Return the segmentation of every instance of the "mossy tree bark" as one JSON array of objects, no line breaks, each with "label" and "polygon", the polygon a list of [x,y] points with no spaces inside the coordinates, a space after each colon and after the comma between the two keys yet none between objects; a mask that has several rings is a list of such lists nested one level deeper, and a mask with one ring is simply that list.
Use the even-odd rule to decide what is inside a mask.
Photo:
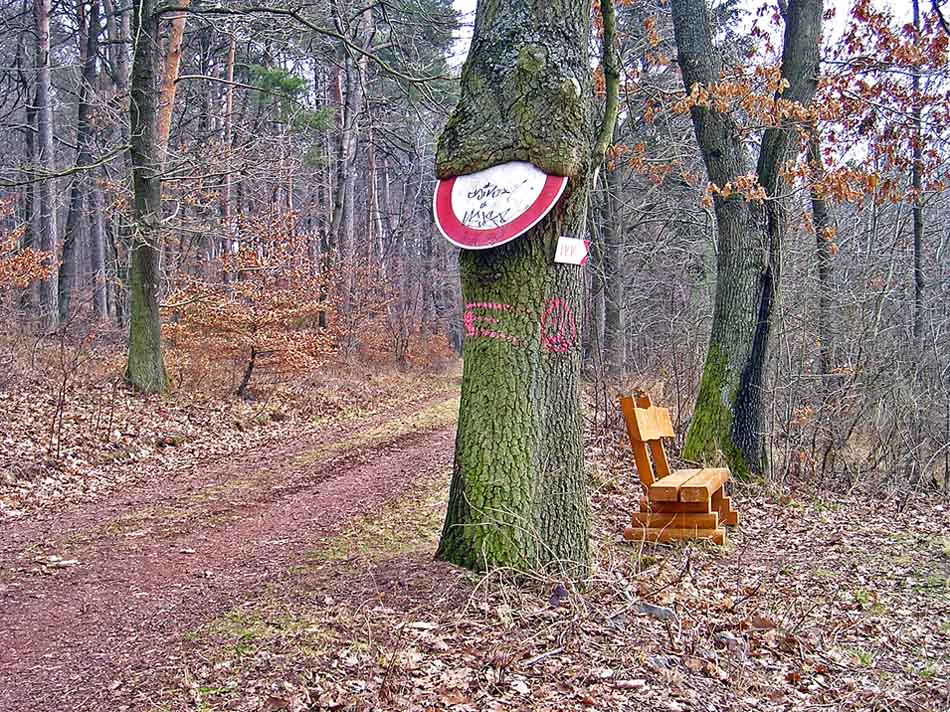
[{"label": "mossy tree bark", "polygon": [[155,0],[137,0],[133,5],[133,27],[134,48],[130,88],[130,149],[133,185],[133,231],[129,275],[130,299],[130,324],[128,357],[125,379],[136,390],[150,393],[167,391],[168,383],[161,347],[161,326],[158,297],[160,280],[161,226],[161,160],[157,138],[156,77],[159,41],[159,16]]},{"label": "mossy tree bark", "polygon": [[[781,275],[781,252],[786,220],[781,197],[783,184],[780,172],[796,145],[795,128],[788,123],[765,130],[756,167],[757,178],[769,198],[764,202],[751,202],[738,195],[714,199],[718,231],[717,280],[712,329],[698,398],[684,448],[684,458],[699,461],[724,459],[738,477],[763,472],[766,466],[763,413],[763,390],[776,295]],[[790,0],[785,11],[785,28],[781,75],[790,83],[781,96],[783,100],[807,105],[815,94],[818,74],[818,46],[823,8],[823,0]],[[678,61],[687,90],[696,84],[710,86],[719,80],[721,68],[716,55],[705,0],[672,0],[672,11]],[[749,172],[740,133],[731,115],[698,105],[691,109],[692,122],[710,181],[721,187]]]},{"label": "mossy tree bark", "polygon": [[453,477],[447,514],[437,556],[476,571],[506,566],[519,570],[555,570],[571,576],[586,572],[589,558],[589,528],[579,412],[581,267],[554,264],[553,257],[559,235],[584,236],[592,171],[602,158],[592,157],[590,37],[590,3],[586,0],[479,0],[471,49],[462,71],[460,100],[441,137],[436,160],[440,178],[470,173],[512,160],[529,161],[547,173],[570,177],[567,190],[550,214],[528,233],[501,247],[480,251],[462,251],[459,257],[465,315],[464,371]]}]

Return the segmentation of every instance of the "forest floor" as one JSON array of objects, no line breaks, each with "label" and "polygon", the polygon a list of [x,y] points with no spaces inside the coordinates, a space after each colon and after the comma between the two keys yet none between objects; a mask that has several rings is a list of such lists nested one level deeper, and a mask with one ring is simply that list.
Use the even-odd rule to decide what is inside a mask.
[{"label": "forest floor", "polygon": [[836,496],[803,488],[779,495],[743,488],[735,496],[743,521],[724,548],[700,543],[636,547],[618,537],[635,497],[625,451],[592,437],[587,447],[596,565],[590,579],[575,585],[539,578],[513,582],[505,571],[479,577],[432,560],[449,485],[458,379],[443,377],[385,384],[363,395],[361,411],[279,426],[228,451],[168,457],[181,444],[167,443],[130,462],[96,469],[99,485],[79,498],[65,495],[73,478],[25,486],[21,478],[0,492],[7,502],[0,541],[0,711],[86,710],[457,710],[946,710],[950,700],[950,504],[932,497]]}]

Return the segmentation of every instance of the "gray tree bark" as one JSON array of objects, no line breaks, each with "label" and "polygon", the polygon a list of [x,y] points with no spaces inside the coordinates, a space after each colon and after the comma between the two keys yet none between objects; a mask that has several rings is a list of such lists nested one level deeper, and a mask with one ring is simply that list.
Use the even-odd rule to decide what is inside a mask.
[{"label": "gray tree bark", "polygon": [[[817,334],[819,345],[819,373],[823,376],[829,376],[834,368],[834,348],[831,321],[832,255],[829,233],[834,230],[834,218],[824,198],[813,185],[810,191],[813,221],[816,238],[816,256],[818,279],[817,314]],[[812,164],[813,180],[819,180],[824,174],[823,160],[821,155],[819,137],[815,126],[810,128],[809,145],[809,159]]]},{"label": "gray tree bark", "polygon": [[[34,129],[36,125],[36,113],[35,90],[28,77],[26,67],[32,63],[26,46],[27,37],[18,38],[16,60],[17,80],[27,99],[24,112],[24,150],[23,163],[26,167],[23,178],[26,182],[23,193],[21,218],[25,227],[21,245],[24,249],[35,247],[35,237],[37,232],[38,218],[36,207],[35,165],[37,160]],[[31,314],[33,298],[30,290],[24,290],[20,302],[20,308],[24,314]]]},{"label": "gray tree bark", "polygon": [[76,284],[78,263],[77,250],[84,231],[86,198],[92,190],[92,180],[88,168],[92,163],[93,128],[91,119],[92,105],[96,84],[99,23],[99,1],[93,0],[87,15],[84,3],[78,4],[78,13],[81,74],[78,98],[76,143],[77,153],[75,165],[76,171],[72,181],[69,204],[63,241],[62,257],[58,277],[58,310],[60,323],[65,323],[70,317],[71,301]]},{"label": "gray tree bark", "polygon": [[[49,255],[47,263],[51,264],[57,255],[57,241],[56,208],[54,200],[54,185],[55,161],[53,141],[53,120],[51,103],[50,48],[50,0],[34,0],[33,7],[36,37],[36,90],[37,156],[38,170],[48,176],[38,182],[35,194],[38,216],[38,248]],[[44,328],[51,329],[56,327],[56,279],[51,277],[40,280],[38,289],[40,316]]]},{"label": "gray tree bark", "polygon": [[133,180],[133,234],[129,274],[130,296],[130,323],[128,357],[125,378],[132,387],[141,392],[165,392],[169,386],[161,348],[161,322],[158,298],[160,282],[161,228],[161,182],[162,160],[157,132],[157,99],[156,80],[159,40],[159,19],[156,0],[137,0],[133,5],[133,28],[134,47],[131,77],[130,118],[132,176]]},{"label": "gray tree bark", "polygon": [[606,372],[611,377],[616,378],[624,375],[626,362],[625,339],[624,306],[625,295],[624,290],[625,271],[624,266],[624,224],[621,200],[622,191],[620,169],[611,170],[604,168],[604,238],[602,259],[604,282],[604,351]]},{"label": "gray tree bark", "polygon": [[107,293],[106,268],[106,222],[101,188],[96,185],[91,185],[89,194],[90,206],[88,218],[89,222],[90,238],[89,264],[92,278],[93,313],[96,319],[107,319],[109,315],[109,307]]},{"label": "gray tree bark", "polygon": [[[921,108],[919,96],[920,88],[920,72],[914,71],[912,77],[913,106],[912,110],[914,131],[912,178],[912,186],[914,191],[913,208],[914,301],[913,314],[913,333],[918,354],[923,348],[924,314],[924,296],[925,282],[923,265],[924,215],[922,190],[923,150],[923,134],[921,126]],[[920,32],[920,19],[919,0],[913,0],[913,25],[918,36]]]}]

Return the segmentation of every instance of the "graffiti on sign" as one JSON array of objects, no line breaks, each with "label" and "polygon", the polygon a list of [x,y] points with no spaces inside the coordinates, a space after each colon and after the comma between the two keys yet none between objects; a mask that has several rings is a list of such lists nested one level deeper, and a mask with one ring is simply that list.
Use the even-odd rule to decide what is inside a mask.
[{"label": "graffiti on sign", "polygon": [[516,238],[538,223],[553,207],[563,193],[568,178],[548,175],[529,162],[514,161],[494,166],[474,173],[439,180],[434,197],[434,214],[438,229],[453,244],[466,249],[484,249],[498,246]]}]

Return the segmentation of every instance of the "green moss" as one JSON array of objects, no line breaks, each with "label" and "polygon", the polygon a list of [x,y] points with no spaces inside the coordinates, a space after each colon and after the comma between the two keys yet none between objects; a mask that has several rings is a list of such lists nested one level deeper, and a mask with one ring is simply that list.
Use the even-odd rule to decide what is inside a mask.
[{"label": "green moss", "polygon": [[521,48],[518,54],[517,66],[520,71],[530,75],[536,75],[543,69],[546,63],[547,55],[546,49],[542,46],[533,44],[529,44]]},{"label": "green moss", "polygon": [[751,471],[745,457],[733,441],[732,433],[733,413],[736,395],[727,378],[728,368],[725,357],[717,345],[710,344],[700,385],[699,395],[683,448],[683,458],[689,461],[705,464],[725,464],[736,479],[749,480]]},{"label": "green moss", "polygon": [[[437,151],[437,172],[440,178],[469,173],[512,160],[530,161],[547,173],[581,179],[589,167],[592,132],[590,122],[591,70],[587,61],[590,26],[589,7],[582,12],[575,0],[549,0],[543,3],[525,3],[514,0],[502,0],[496,3],[480,3],[476,26],[479,33],[460,76],[460,100],[441,135]],[[578,90],[565,93],[558,89],[566,77],[572,78]]]}]

